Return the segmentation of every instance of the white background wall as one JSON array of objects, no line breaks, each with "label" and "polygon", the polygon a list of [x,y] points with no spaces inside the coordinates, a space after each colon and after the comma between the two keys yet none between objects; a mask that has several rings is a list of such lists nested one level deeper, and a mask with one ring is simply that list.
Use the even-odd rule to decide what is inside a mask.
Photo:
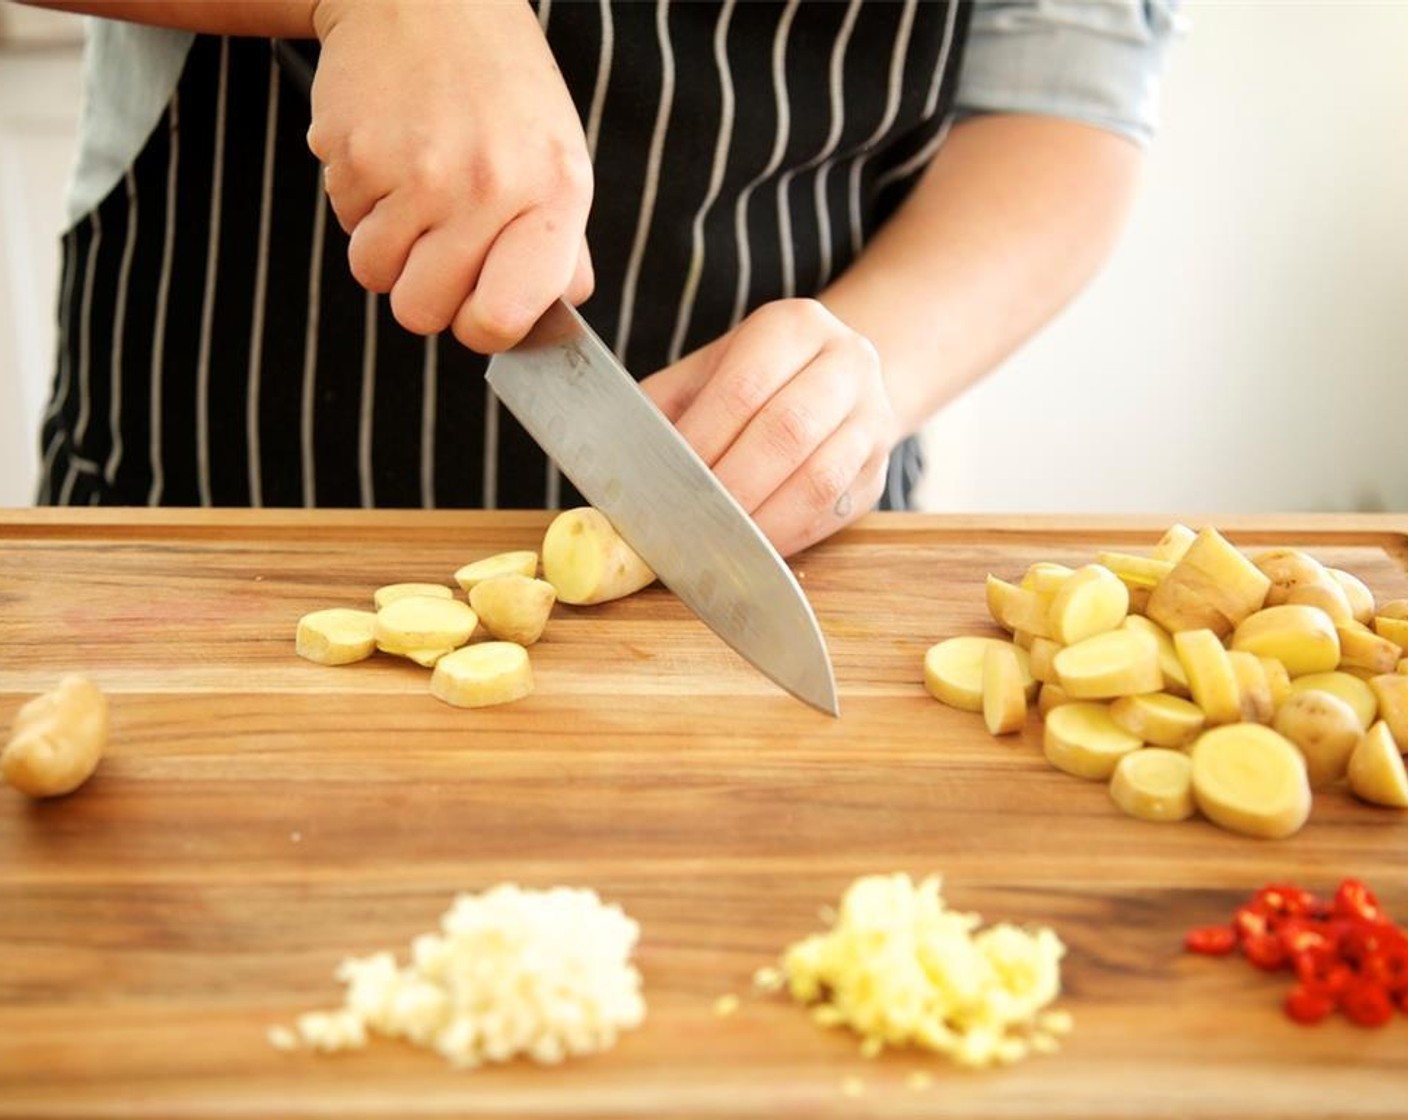
[{"label": "white background wall", "polygon": [[1190,31],[1175,50],[1165,87],[1164,122],[1128,234],[1100,278],[1055,324],[933,423],[926,501],[935,508],[958,510],[1208,512],[1408,508],[1408,3],[1302,2],[1213,0],[1185,5]]},{"label": "white background wall", "polygon": [[[1128,233],[1100,278],[1054,325],[933,423],[925,501],[935,509],[1187,512],[1379,508],[1408,511],[1408,0],[1361,4],[1348,0],[1206,0],[1185,4],[1191,31],[1175,50],[1165,90],[1164,123]],[[0,505],[26,504],[32,495],[34,427],[50,374],[57,239],[79,87],[76,49],[31,46],[20,53],[0,47]],[[53,24],[35,25],[25,10],[0,2],[0,16],[35,40],[52,39]]]}]

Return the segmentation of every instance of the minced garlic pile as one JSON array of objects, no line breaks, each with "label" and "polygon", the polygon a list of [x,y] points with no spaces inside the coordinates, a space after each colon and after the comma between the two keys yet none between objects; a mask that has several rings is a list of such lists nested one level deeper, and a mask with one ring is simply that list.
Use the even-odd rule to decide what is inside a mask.
[{"label": "minced garlic pile", "polygon": [[959,1064],[972,1067],[1014,1063],[1034,1052],[1053,1052],[1070,1028],[1069,1014],[1044,1010],[1060,993],[1060,961],[1066,949],[1053,930],[1000,924],[979,930],[980,916],[945,909],[939,877],[927,877],[916,887],[907,874],[861,877],[847,889],[832,929],[791,944],[782,958],[782,970],[763,969],[756,978],[761,987],[787,987],[795,1000],[816,1005],[811,1015],[822,1026],[847,1025],[862,1036],[862,1053],[873,1057],[885,1047],[916,1046],[946,1055]]},{"label": "minced garlic pile", "polygon": [[503,883],[483,893],[459,895],[441,921],[442,933],[421,935],[411,943],[411,964],[400,968],[389,951],[343,961],[336,976],[348,986],[343,1008],[299,1016],[296,1032],[280,1027],[270,1032],[270,1043],[285,1050],[302,1044],[325,1052],[365,1046],[370,1031],[433,1049],[457,1067],[507,1061],[521,1054],[545,1065],[612,1047],[620,1031],[640,1026],[645,1014],[639,971],[629,963],[640,929],[617,905],[604,905],[593,890],[564,888],[534,890]]}]

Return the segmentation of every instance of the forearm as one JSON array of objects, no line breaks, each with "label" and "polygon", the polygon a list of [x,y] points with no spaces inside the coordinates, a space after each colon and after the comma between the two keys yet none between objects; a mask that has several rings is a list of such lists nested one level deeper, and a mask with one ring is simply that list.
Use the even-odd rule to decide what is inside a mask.
[{"label": "forearm", "polygon": [[849,326],[867,336],[877,347],[895,415],[904,433],[913,433],[963,389],[993,369],[1080,292],[1106,258],[1123,226],[1142,160],[1137,146],[1106,131],[1056,118],[992,114],[958,124],[914,191],[851,267],[822,294],[822,301]]},{"label": "forearm", "polygon": [[30,5],[123,21],[209,34],[285,38],[311,38],[315,36],[314,15],[318,0],[19,0]]}]

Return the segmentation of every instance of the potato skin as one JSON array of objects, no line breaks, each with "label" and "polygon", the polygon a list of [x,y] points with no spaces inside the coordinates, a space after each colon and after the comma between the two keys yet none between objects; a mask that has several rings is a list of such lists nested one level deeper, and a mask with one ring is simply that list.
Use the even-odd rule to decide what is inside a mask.
[{"label": "potato skin", "polygon": [[96,769],[108,742],[109,714],[107,699],[85,676],[64,677],[57,688],[30,701],[17,714],[8,745],[0,756],[0,777],[20,792],[34,798],[62,796],[80,787]]}]

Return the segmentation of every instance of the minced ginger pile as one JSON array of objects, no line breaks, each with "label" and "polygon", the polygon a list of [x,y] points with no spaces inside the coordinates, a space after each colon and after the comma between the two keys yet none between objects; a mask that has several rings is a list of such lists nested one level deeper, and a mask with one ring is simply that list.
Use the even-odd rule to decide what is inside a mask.
[{"label": "minced ginger pile", "polygon": [[940,878],[931,875],[916,886],[906,874],[863,876],[846,889],[833,928],[790,945],[782,959],[782,969],[761,969],[755,980],[762,988],[786,986],[795,1000],[813,1005],[813,1020],[824,1026],[846,1025],[862,1036],[862,1053],[873,1057],[886,1047],[915,1046],[945,1055],[962,1066],[975,1067],[1016,1063],[1032,1053],[1053,1053],[1072,1024],[1068,1013],[1045,1010],[1060,993],[1060,961],[1066,949],[1053,930],[1042,927],[1024,929],[1004,922],[982,929],[979,915],[945,909]]},{"label": "minced ginger pile", "polygon": [[459,895],[441,920],[441,933],[418,936],[411,945],[411,963],[400,968],[389,951],[343,961],[336,976],[348,986],[342,1009],[300,1015],[295,1031],[279,1027],[270,1032],[270,1042],[284,1050],[303,1045],[325,1052],[363,1047],[372,1032],[431,1048],[459,1068],[506,1061],[523,1054],[544,1065],[611,1048],[621,1031],[638,1027],[646,1015],[639,974],[629,960],[640,929],[617,905],[604,905],[594,891],[560,887],[539,891],[503,883],[483,893]]}]

